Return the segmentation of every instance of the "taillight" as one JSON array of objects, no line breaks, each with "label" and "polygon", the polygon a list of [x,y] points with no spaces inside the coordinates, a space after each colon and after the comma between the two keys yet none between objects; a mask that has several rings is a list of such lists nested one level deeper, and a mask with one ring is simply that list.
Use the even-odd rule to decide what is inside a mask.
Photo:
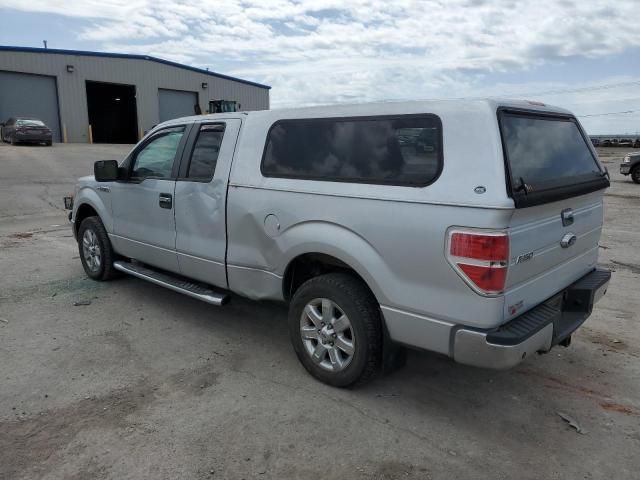
[{"label": "taillight", "polygon": [[448,233],[447,257],[449,262],[460,276],[475,290],[479,293],[487,295],[497,295],[503,292],[505,286],[509,260],[509,236],[503,232],[493,232],[469,231],[454,229]]}]

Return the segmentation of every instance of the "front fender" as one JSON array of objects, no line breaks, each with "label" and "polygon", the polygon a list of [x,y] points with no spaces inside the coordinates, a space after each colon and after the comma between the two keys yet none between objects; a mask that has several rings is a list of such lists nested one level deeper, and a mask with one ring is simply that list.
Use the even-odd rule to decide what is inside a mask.
[{"label": "front fender", "polygon": [[89,205],[97,212],[108,234],[113,232],[113,218],[110,199],[108,192],[100,193],[96,192],[91,186],[81,186],[76,195],[74,200],[73,217],[74,223],[78,211],[82,205]]}]

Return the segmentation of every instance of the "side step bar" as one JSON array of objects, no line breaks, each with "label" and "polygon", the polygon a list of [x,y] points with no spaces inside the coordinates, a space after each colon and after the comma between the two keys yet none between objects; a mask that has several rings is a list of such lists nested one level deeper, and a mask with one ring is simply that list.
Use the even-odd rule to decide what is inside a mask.
[{"label": "side step bar", "polygon": [[128,274],[155,284],[197,299],[216,306],[221,306],[228,302],[230,296],[223,292],[219,292],[195,283],[180,278],[167,273],[161,272],[138,264],[122,261],[116,261],[113,265],[115,269]]}]

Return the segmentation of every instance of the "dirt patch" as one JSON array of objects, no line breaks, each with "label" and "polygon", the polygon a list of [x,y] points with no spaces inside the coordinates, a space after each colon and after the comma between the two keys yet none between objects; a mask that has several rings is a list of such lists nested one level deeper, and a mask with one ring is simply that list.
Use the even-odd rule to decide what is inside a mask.
[{"label": "dirt patch", "polygon": [[612,338],[604,333],[595,331],[589,329],[583,328],[583,333],[586,333],[590,342],[594,344],[601,345],[605,347],[611,351],[627,351],[628,345],[624,341],[616,338]]},{"label": "dirt patch", "polygon": [[0,300],[10,300],[17,302],[27,299],[31,300],[38,297],[50,297],[60,295],[81,293],[88,296],[99,290],[107,288],[104,282],[98,282],[85,277],[65,279],[52,281],[26,287],[0,292]]},{"label": "dirt patch", "polygon": [[629,270],[631,273],[636,274],[640,274],[640,265],[628,263],[617,261],[612,259],[611,262],[613,265],[621,267],[624,269]]},{"label": "dirt patch", "polygon": [[86,429],[103,427],[122,428],[127,424],[126,417],[154,400],[153,390],[146,382],[142,383],[110,392],[104,396],[80,400],[62,408],[46,411],[37,416],[21,420],[13,420],[0,423],[0,478],[8,479],[23,475],[29,470],[55,461],[61,453],[74,439],[79,432]]},{"label": "dirt patch", "polygon": [[621,198],[624,199],[633,200],[637,201],[640,200],[640,196],[637,195],[625,194],[605,193],[604,196],[607,197]]},{"label": "dirt patch", "polygon": [[535,372],[527,370],[524,370],[518,373],[539,378],[546,382],[544,386],[550,388],[557,388],[568,391],[575,394],[596,400],[603,409],[635,416],[640,414],[633,406],[625,405],[612,401],[610,396],[600,391],[582,386],[573,384],[566,381],[550,375]]},{"label": "dirt patch", "polygon": [[20,239],[30,239],[33,237],[33,233],[15,233],[8,236],[11,238]]},{"label": "dirt patch", "polygon": [[603,401],[610,399],[607,395],[594,389],[588,388],[581,385],[576,385],[556,377],[550,375],[529,370],[522,370],[517,373],[538,378],[545,382],[544,386],[548,388],[560,388],[584,396],[591,397],[595,397]]},{"label": "dirt patch", "polygon": [[181,371],[169,377],[168,383],[172,385],[172,389],[176,387],[194,395],[201,395],[209,388],[218,384],[219,373],[215,371],[210,365],[204,365],[193,370],[187,371]]},{"label": "dirt patch", "polygon": [[370,477],[379,480],[387,480],[403,478],[429,478],[427,472],[429,471],[425,468],[420,468],[408,463],[397,461],[386,461],[378,464],[375,473]]},{"label": "dirt patch", "polygon": [[605,402],[600,404],[601,407],[606,410],[624,414],[632,416],[640,416],[640,412],[628,406],[610,402]]}]

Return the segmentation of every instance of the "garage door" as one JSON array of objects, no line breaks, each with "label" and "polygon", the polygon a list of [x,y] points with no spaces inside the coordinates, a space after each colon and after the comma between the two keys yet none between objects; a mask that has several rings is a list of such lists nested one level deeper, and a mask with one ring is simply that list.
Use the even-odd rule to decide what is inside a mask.
[{"label": "garage door", "polygon": [[61,137],[56,81],[55,77],[0,71],[0,121],[5,121],[9,118],[22,116],[35,117],[42,120],[52,130],[54,141],[60,141]]},{"label": "garage door", "polygon": [[190,116],[195,114],[194,105],[198,104],[198,96],[196,92],[164,89],[159,89],[159,118],[160,122],[186,116]]}]

